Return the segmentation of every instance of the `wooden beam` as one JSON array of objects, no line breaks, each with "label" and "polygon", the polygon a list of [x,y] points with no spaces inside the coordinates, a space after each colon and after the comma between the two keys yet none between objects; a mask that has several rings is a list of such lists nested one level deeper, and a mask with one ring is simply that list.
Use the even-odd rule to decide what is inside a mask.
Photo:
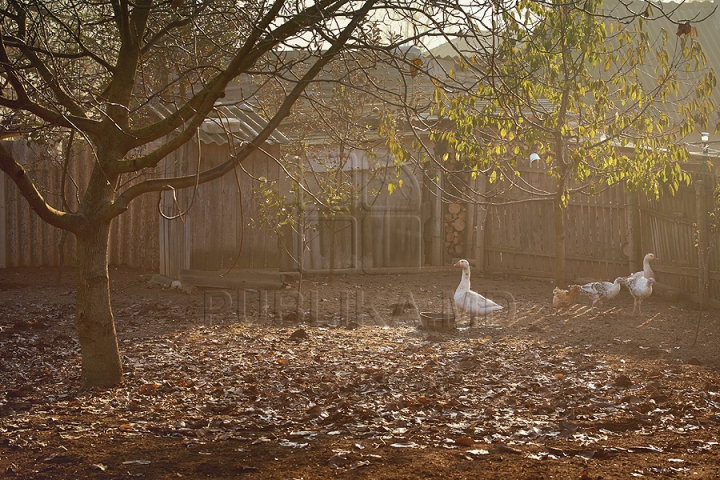
[{"label": "wooden beam", "polygon": [[[465,235],[464,244],[465,242],[465,255],[468,259],[476,256],[477,250],[475,247],[476,237],[475,230],[477,219],[476,217],[479,207],[475,202],[467,202],[466,206]],[[470,180],[470,187],[472,191],[477,191],[478,185],[482,180],[477,178]],[[482,263],[482,261],[476,258],[476,265]]]},{"label": "wooden beam", "polygon": [[671,222],[684,225],[694,225],[695,222],[691,219],[673,216],[659,212],[658,211],[646,208],[639,208],[639,211],[643,214],[655,218],[660,219]]},{"label": "wooden beam", "polygon": [[430,260],[430,265],[435,266],[441,266],[443,263],[443,244],[444,246],[443,223],[442,183],[444,177],[440,171],[436,171],[436,183],[432,183],[431,203],[432,221],[431,219]]},{"label": "wooden beam", "polygon": [[[554,253],[550,253],[537,251],[529,251],[511,247],[489,246],[484,246],[486,252],[496,252],[537,257],[554,258]],[[569,260],[595,262],[606,262],[610,264],[625,265],[625,261],[621,259],[616,259],[598,258],[593,256],[579,255],[567,255],[565,259]]]},{"label": "wooden beam", "polygon": [[698,261],[698,290],[700,298],[700,307],[702,308],[705,302],[705,292],[708,281],[707,277],[707,273],[709,262],[709,258],[710,251],[709,247],[708,218],[705,202],[705,181],[700,179],[695,181],[696,205],[696,217]]}]

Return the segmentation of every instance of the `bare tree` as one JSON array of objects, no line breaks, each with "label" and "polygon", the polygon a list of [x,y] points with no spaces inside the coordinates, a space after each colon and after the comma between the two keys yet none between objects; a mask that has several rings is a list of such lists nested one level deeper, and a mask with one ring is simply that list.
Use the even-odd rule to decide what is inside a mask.
[{"label": "bare tree", "polygon": [[[115,0],[104,2],[75,0],[41,1],[8,0],[0,6],[2,37],[0,47],[0,78],[3,88],[0,106],[15,117],[16,125],[33,137],[43,137],[58,143],[73,135],[87,143],[93,151],[91,176],[74,212],[49,202],[29,173],[7,149],[0,146],[0,168],[11,178],[34,211],[46,222],[76,236],[76,327],[82,353],[82,382],[84,387],[104,387],[122,383],[122,369],[110,300],[108,270],[108,239],[111,223],[136,197],[149,192],[190,187],[215,179],[231,171],[267,139],[289,112],[306,87],[338,53],[370,40],[371,13],[384,5],[379,1],[319,0],[315,3],[272,1],[230,2]],[[212,168],[200,169],[199,174],[161,179],[153,170],[165,156],[191,140],[230,82],[243,73],[275,78],[283,77],[289,88],[254,139],[242,145],[228,161]],[[163,118],[153,117],[153,106],[163,104],[170,113]],[[293,65],[304,64],[302,76],[292,76]],[[290,58],[281,54],[289,48],[299,53]]]},{"label": "bare tree", "polygon": [[[308,87],[330,68],[344,68],[353,74],[332,76],[338,86],[357,89],[376,100],[376,128],[385,136],[385,147],[396,155],[397,165],[410,159],[407,142],[396,139],[406,124],[422,126],[425,133],[434,132],[450,110],[444,105],[429,118],[426,109],[462,91],[488,99],[487,105],[503,105],[531,81],[522,73],[529,57],[514,57],[511,43],[497,43],[501,31],[492,18],[502,18],[509,23],[519,20],[515,12],[553,12],[553,2],[459,2],[399,0],[317,0],[313,3],[275,1],[119,0],[9,0],[0,4],[0,107],[29,138],[41,138],[64,145],[81,140],[93,150],[92,171],[75,210],[44,195],[28,170],[5,148],[0,145],[0,168],[11,178],[34,211],[46,222],[76,236],[76,327],[81,346],[83,387],[110,386],[122,382],[122,369],[110,300],[107,260],[111,221],[126,211],[132,201],[145,193],[192,187],[225,175],[261,146],[279,126]],[[254,138],[239,145],[229,160],[187,176],[165,177],[156,168],[163,158],[191,140],[232,81],[243,74],[254,78],[258,96],[266,86],[281,89],[275,105],[265,105],[266,125]],[[423,63],[407,46],[431,47],[439,41],[477,37],[484,27],[490,27],[490,35],[481,39],[482,51],[462,56],[464,69],[445,70],[442,62]],[[479,123],[455,110],[456,130],[470,134],[494,120],[481,110]],[[392,86],[381,83],[365,72],[369,61],[375,72],[392,67],[406,73]],[[477,152],[466,137],[439,133],[436,141],[459,141],[470,154]],[[438,89],[420,91],[412,85],[414,78],[431,78]],[[489,166],[468,155],[473,173],[487,173]],[[433,151],[420,134],[412,144],[413,151]],[[502,153],[514,148],[502,134],[494,146]],[[520,126],[519,117],[504,118],[506,132]],[[533,31],[517,30],[525,45],[532,45]],[[548,32],[549,46],[557,47],[557,32]],[[419,160],[444,167],[429,153]],[[514,65],[517,75],[497,73]],[[588,2],[564,2],[566,10]],[[542,63],[543,49],[530,52]],[[157,118],[158,105],[169,114]],[[559,53],[553,49],[551,61],[556,61]],[[501,84],[487,80],[512,80]],[[387,189],[402,187],[391,182]]]}]

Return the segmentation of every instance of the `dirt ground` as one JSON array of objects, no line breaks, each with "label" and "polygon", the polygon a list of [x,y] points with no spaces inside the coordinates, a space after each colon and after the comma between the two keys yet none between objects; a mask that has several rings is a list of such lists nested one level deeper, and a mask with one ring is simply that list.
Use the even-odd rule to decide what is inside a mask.
[{"label": "dirt ground", "polygon": [[549,281],[473,274],[473,288],[506,305],[505,311],[471,325],[461,317],[457,328],[437,331],[419,327],[417,311],[440,312],[460,279],[460,270],[449,266],[406,275],[316,276],[306,278],[303,289],[305,323],[298,322],[293,304],[295,283],[277,292],[187,293],[149,282],[152,273],[111,268],[113,303],[126,383],[111,390],[80,391],[80,358],[73,325],[74,291],[72,271],[66,270],[60,280],[55,269],[0,269],[0,476],[35,479],[118,478],[233,478],[266,479],[368,478],[387,479],[446,478],[548,479],[719,478],[720,466],[720,314],[715,310],[700,312],[694,304],[652,296],[643,303],[643,315],[632,316],[632,299],[626,290],[591,314],[585,296],[566,314],[555,315],[550,306],[552,286]]}]

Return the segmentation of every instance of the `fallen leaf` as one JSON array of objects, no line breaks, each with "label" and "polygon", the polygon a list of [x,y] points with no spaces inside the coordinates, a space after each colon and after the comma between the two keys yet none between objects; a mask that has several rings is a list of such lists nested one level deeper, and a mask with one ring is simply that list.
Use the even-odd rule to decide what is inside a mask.
[{"label": "fallen leaf", "polygon": [[471,438],[466,436],[462,436],[457,438],[456,438],[454,442],[455,444],[460,446],[467,447],[471,446],[475,444],[475,441]]}]

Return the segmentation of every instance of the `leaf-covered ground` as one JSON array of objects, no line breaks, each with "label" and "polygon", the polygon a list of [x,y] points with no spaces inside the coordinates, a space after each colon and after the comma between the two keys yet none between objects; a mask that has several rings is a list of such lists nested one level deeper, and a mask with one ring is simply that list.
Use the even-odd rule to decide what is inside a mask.
[{"label": "leaf-covered ground", "polygon": [[19,478],[364,478],[716,478],[720,467],[720,319],[717,311],[700,312],[695,306],[654,296],[645,302],[643,316],[631,316],[632,300],[627,291],[592,315],[585,297],[566,315],[555,315],[549,306],[552,288],[549,282],[518,278],[473,276],[475,288],[497,298],[515,298],[514,312],[446,332],[418,328],[413,304],[423,311],[438,311],[459,280],[459,271],[448,267],[410,275],[310,277],[305,283],[306,313],[313,323],[297,324],[285,298],[268,301],[268,310],[251,293],[239,318],[234,305],[210,316],[203,314],[209,299],[148,283],[150,275],[128,270],[112,270],[113,301],[126,375],[124,385],[111,390],[79,392],[79,351],[72,324],[74,295],[71,271],[58,282],[56,269],[3,269],[0,283],[0,475]]}]

